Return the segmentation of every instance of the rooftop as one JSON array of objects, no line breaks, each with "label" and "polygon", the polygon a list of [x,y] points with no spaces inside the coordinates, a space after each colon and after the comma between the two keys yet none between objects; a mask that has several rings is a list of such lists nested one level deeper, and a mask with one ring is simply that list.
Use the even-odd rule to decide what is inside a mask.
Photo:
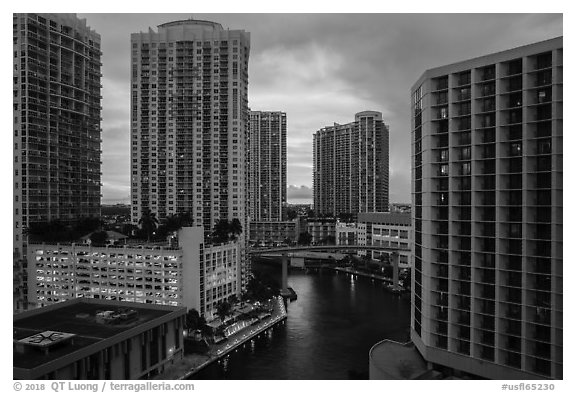
[{"label": "rooftop", "polygon": [[191,19],[173,21],[158,25],[158,28],[165,28],[177,26],[202,26],[212,28],[212,29],[223,30],[222,24],[215,22],[203,20],[197,20],[190,18]]},{"label": "rooftop", "polygon": [[[117,336],[134,329],[134,334],[138,334],[144,325],[172,313],[180,311],[184,313],[183,308],[142,304],[127,302],[120,302],[78,298],[68,301],[15,315],[13,322],[13,336],[14,346],[19,341],[20,350],[13,350],[13,364],[15,368],[32,369],[41,365],[65,356],[89,346]],[[60,345],[30,345],[29,342],[52,341],[54,337],[59,338],[63,335],[67,340],[61,340]],[[103,320],[112,315],[127,314],[132,310],[137,311],[128,318],[118,318]]]},{"label": "rooftop", "polygon": [[357,221],[363,223],[368,222],[373,223],[395,225],[411,225],[411,213],[409,212],[404,213],[394,212],[370,212],[368,213],[359,213],[358,216]]},{"label": "rooftop", "polygon": [[414,379],[418,379],[427,372],[427,366],[425,361],[412,343],[400,343],[390,340],[383,340],[372,347],[369,354],[371,367],[377,368],[379,376],[386,375],[390,379],[399,380]]}]

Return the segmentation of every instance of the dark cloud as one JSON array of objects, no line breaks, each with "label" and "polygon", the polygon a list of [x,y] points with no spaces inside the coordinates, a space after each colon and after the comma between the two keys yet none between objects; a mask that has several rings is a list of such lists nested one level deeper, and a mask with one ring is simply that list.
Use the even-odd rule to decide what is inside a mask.
[{"label": "dark cloud", "polygon": [[[288,184],[312,185],[312,134],[319,129],[334,122],[345,123],[353,121],[355,113],[366,109],[383,111],[384,121],[390,126],[390,200],[395,201],[410,201],[410,88],[423,72],[427,69],[551,38],[562,35],[563,23],[562,14],[193,14],[195,18],[215,21],[230,29],[243,29],[251,33],[249,101],[252,110],[281,110],[287,112],[288,130]],[[129,188],[129,100],[130,34],[147,30],[167,21],[190,18],[190,14],[83,14],[90,26],[101,34],[103,55],[103,122],[104,138],[103,192],[105,196],[122,192],[122,184]]]}]

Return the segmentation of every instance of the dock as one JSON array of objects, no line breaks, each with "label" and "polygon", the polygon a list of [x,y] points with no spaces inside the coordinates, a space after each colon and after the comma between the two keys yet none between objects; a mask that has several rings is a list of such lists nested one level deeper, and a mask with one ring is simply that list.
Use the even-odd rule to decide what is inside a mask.
[{"label": "dock", "polygon": [[394,288],[393,281],[392,279],[380,275],[362,272],[346,267],[332,267],[330,268],[338,272],[343,272],[345,273],[377,280],[385,283],[385,289],[391,293],[400,294],[408,291],[406,289],[399,285],[398,288]]},{"label": "dock", "polygon": [[275,299],[277,303],[273,314],[268,318],[266,318],[231,335],[225,340],[218,344],[212,345],[209,353],[205,355],[195,354],[184,355],[183,359],[179,363],[174,365],[156,378],[158,379],[166,379],[181,380],[188,379],[206,367],[221,360],[234,351],[274,326],[284,323],[287,317],[287,312],[282,297],[279,296]]}]

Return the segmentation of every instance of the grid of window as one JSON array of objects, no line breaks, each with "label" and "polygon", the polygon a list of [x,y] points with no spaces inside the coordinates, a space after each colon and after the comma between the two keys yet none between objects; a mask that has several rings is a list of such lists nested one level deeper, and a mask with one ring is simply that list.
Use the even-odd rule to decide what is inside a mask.
[{"label": "grid of window", "polygon": [[14,254],[17,270],[14,284],[17,309],[26,309],[27,281],[25,262],[19,261],[27,254],[24,231],[32,224],[58,219],[64,223],[71,223],[81,217],[100,216],[101,166],[101,130],[100,126],[101,70],[100,36],[86,25],[86,21],[79,19],[73,14],[13,14],[13,56],[14,174]]},{"label": "grid of window", "polygon": [[251,111],[250,116],[250,174],[249,178],[250,186],[250,192],[249,199],[251,220],[258,221],[282,221],[285,215],[286,195],[286,114],[282,112],[271,112]]},{"label": "grid of window", "polygon": [[381,112],[366,111],[356,114],[355,122],[342,125],[336,125],[324,128],[314,133],[313,146],[313,160],[314,164],[313,175],[314,205],[318,213],[328,215],[337,215],[341,213],[378,212],[388,211],[389,147],[389,130],[387,125],[383,123]]},{"label": "grid of window", "polygon": [[562,328],[561,323],[562,301],[562,49],[543,52],[525,54],[497,63],[486,62],[468,70],[450,71],[428,79],[413,92],[413,181],[415,247],[413,331],[425,345],[545,377],[562,378]]}]

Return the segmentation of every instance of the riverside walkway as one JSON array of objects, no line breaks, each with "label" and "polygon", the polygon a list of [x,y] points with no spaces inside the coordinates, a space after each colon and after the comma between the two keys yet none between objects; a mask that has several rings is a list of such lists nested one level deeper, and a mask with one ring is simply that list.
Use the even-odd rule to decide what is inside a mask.
[{"label": "riverside walkway", "polygon": [[185,354],[182,359],[177,360],[174,364],[166,367],[163,373],[157,375],[154,379],[172,380],[179,379],[187,379],[205,367],[223,358],[243,345],[275,325],[283,321],[287,318],[287,313],[281,296],[270,300],[273,310],[270,317],[255,324],[245,328],[227,337],[227,340],[218,344],[211,345],[209,351],[205,354]]}]

